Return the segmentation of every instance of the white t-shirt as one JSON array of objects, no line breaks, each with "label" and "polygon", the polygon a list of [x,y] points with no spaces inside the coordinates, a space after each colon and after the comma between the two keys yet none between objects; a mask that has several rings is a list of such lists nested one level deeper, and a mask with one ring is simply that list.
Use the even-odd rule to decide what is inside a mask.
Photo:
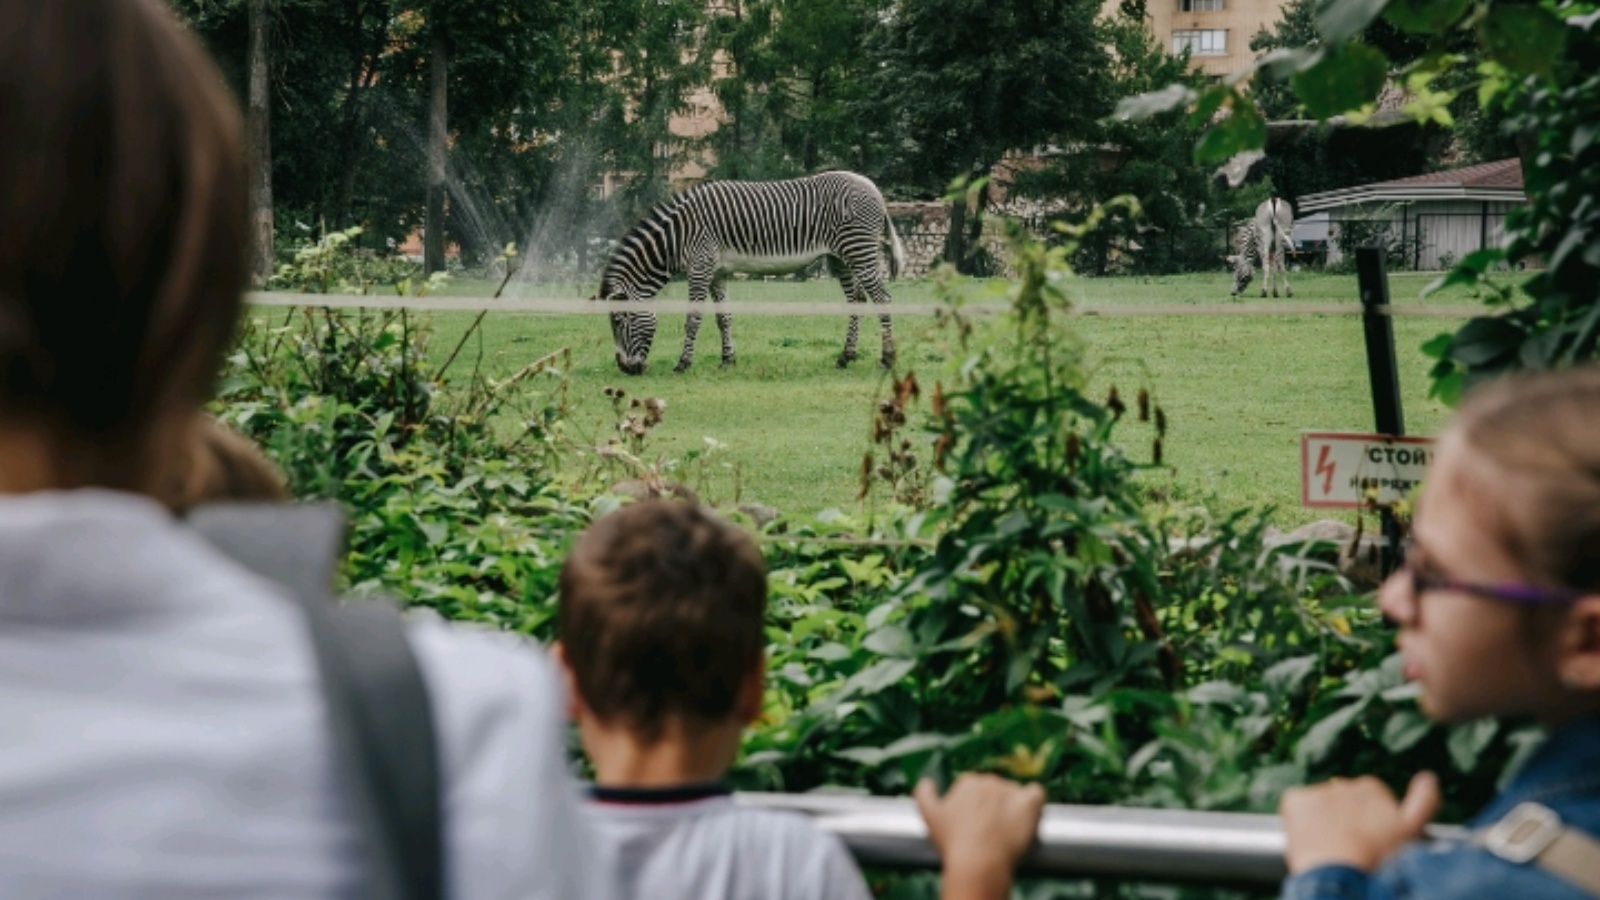
[{"label": "white t-shirt", "polygon": [[[147,499],[105,491],[73,491],[0,499],[0,897],[101,898],[360,898],[364,873],[360,839],[338,786],[335,755],[304,617],[282,589],[227,560]],[[441,753],[446,887],[453,898],[610,898],[614,895],[565,763],[559,681],[536,647],[512,636],[417,620],[409,630],[432,699]]]},{"label": "white t-shirt", "polygon": [[854,860],[837,838],[818,829],[801,814],[736,806],[726,794],[689,800],[656,802],[646,791],[636,791],[627,803],[590,799],[585,807],[601,838],[626,900],[867,900],[872,897]]}]

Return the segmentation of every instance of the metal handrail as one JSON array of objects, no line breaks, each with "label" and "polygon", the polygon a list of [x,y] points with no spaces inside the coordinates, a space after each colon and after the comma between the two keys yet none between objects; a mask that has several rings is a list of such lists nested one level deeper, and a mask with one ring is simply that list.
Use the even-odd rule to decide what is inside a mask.
[{"label": "metal handrail", "polygon": [[[1029,874],[1086,877],[1108,877],[1136,881],[1192,884],[1273,885],[1284,879],[1284,840],[1280,818],[1273,815],[1057,804],[1046,805],[1036,843],[1019,868]],[[862,865],[936,870],[940,862],[912,800],[847,794],[737,793],[734,802],[751,807],[790,811],[809,815],[818,827],[839,837]],[[1460,839],[1463,830],[1450,826],[1432,826],[1427,835],[1434,840]]]},{"label": "metal handrail", "polygon": [[[895,316],[932,317],[949,311],[950,307],[935,303],[849,304],[840,299],[829,301],[788,301],[726,300],[719,305],[693,304],[685,299],[657,299],[638,305],[590,301],[573,298],[498,298],[443,295],[413,296],[257,292],[246,294],[246,301],[254,306],[344,309],[403,309],[423,311],[488,311],[535,314],[604,315],[632,308],[651,311],[661,315],[677,315],[692,311],[728,313],[744,316],[875,316],[884,312]],[[1360,302],[1268,302],[1242,301],[1206,304],[1119,303],[1115,304],[1076,304],[1068,311],[1075,315],[1109,317],[1197,316],[1354,315],[1364,312]],[[1384,306],[1376,311],[1390,316],[1464,318],[1483,314],[1480,307],[1434,304]],[[964,315],[990,315],[1008,311],[1007,303],[988,302],[962,305]]]}]

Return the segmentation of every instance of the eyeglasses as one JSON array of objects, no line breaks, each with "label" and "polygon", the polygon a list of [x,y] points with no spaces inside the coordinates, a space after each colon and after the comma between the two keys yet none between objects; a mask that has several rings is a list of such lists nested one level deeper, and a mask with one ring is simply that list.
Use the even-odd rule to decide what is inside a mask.
[{"label": "eyeglasses", "polygon": [[1586,592],[1571,589],[1551,588],[1512,582],[1490,583],[1466,581],[1423,572],[1415,564],[1407,563],[1402,568],[1409,577],[1412,596],[1419,597],[1427,591],[1450,590],[1523,606],[1545,606],[1571,604],[1585,596]]}]

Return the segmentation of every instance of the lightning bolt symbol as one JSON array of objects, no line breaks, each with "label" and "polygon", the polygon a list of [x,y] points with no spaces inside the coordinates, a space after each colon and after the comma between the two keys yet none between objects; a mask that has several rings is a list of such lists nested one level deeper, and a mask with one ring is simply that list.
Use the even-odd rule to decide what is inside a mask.
[{"label": "lightning bolt symbol", "polygon": [[1331,484],[1334,476],[1335,464],[1329,461],[1331,445],[1323,445],[1315,469],[1315,475],[1324,476],[1323,483],[1323,491],[1325,495],[1331,493]]}]

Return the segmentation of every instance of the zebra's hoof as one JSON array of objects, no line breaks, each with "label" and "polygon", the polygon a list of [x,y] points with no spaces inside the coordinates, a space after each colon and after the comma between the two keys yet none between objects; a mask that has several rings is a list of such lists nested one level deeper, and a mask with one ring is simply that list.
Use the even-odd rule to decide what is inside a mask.
[{"label": "zebra's hoof", "polygon": [[853,355],[841,354],[836,360],[836,367],[842,369],[846,368],[855,358]]},{"label": "zebra's hoof", "polygon": [[893,370],[895,363],[895,358],[892,356],[881,357],[879,364],[880,368],[884,370]]},{"label": "zebra's hoof", "polygon": [[1292,289],[1286,289],[1285,294],[1286,298],[1292,298],[1293,294]]},{"label": "zebra's hoof", "polygon": [[681,361],[675,365],[673,371],[676,374],[682,374],[690,368],[691,363],[687,361]]},{"label": "zebra's hoof", "polygon": [[722,359],[720,364],[722,368],[732,368],[736,363],[736,359],[733,357],[726,357]]}]

